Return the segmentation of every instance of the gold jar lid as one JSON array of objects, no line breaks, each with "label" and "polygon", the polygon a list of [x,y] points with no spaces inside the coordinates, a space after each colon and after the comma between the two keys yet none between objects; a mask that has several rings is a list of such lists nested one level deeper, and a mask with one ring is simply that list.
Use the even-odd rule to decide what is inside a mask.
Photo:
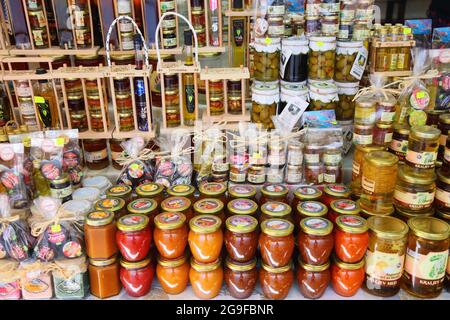
[{"label": "gold jar lid", "polygon": [[158,264],[163,267],[170,268],[175,268],[183,265],[187,260],[187,258],[186,254],[176,259],[167,259],[163,257],[159,256],[158,255],[157,262]]},{"label": "gold jar lid", "polygon": [[450,184],[450,177],[448,177],[444,174],[442,173],[442,169],[440,169],[436,171],[438,180],[445,183],[446,184]]},{"label": "gold jar lid", "polygon": [[110,197],[122,197],[130,195],[132,191],[132,187],[127,185],[117,185],[111,187],[106,190],[106,195]]},{"label": "gold jar lid", "polygon": [[307,271],[314,272],[319,272],[327,270],[330,266],[330,262],[328,260],[325,264],[319,265],[312,265],[304,263],[299,256],[298,259],[298,263],[299,267],[300,267]]},{"label": "gold jar lid", "polygon": [[157,202],[153,199],[147,198],[140,198],[133,201],[128,204],[127,209],[130,213],[139,213],[147,215],[154,211],[158,206]]},{"label": "gold jar lid", "polygon": [[288,205],[282,202],[274,201],[268,201],[261,206],[261,212],[271,217],[282,217],[290,214],[292,210],[292,208]]},{"label": "gold jar lid", "polygon": [[224,98],[223,95],[219,95],[215,96],[211,96],[210,98],[210,101],[215,101],[213,102],[218,101],[223,101]]},{"label": "gold jar lid", "polygon": [[336,224],[338,228],[345,232],[355,234],[360,234],[365,232],[368,230],[368,226],[366,220],[363,218],[359,216],[355,215],[341,215],[336,218]]},{"label": "gold jar lid", "polygon": [[238,198],[228,202],[227,207],[228,211],[233,214],[244,215],[250,215],[254,214],[257,210],[258,206],[256,202],[250,199],[242,198]]},{"label": "gold jar lid", "polygon": [[412,233],[419,237],[429,240],[433,240],[437,241],[444,240],[448,238],[450,233],[450,225],[447,223],[437,218],[431,217],[415,217],[408,220],[408,225]]},{"label": "gold jar lid", "polygon": [[209,182],[201,185],[200,185],[199,189],[200,193],[211,196],[224,194],[225,193],[227,189],[224,183]]},{"label": "gold jar lid", "polygon": [[161,202],[161,206],[162,210],[167,211],[174,212],[178,212],[186,210],[191,206],[191,202],[188,198],[184,197],[170,197],[168,198],[167,198]]},{"label": "gold jar lid", "polygon": [[235,186],[230,186],[228,189],[228,193],[232,196],[237,198],[252,197],[256,195],[256,188],[253,186],[249,186],[233,185]]},{"label": "gold jar lid", "polygon": [[297,188],[294,192],[294,196],[300,200],[317,199],[321,197],[322,195],[322,191],[315,187],[305,186],[307,187],[301,187]]},{"label": "gold jar lid", "polygon": [[148,217],[142,214],[128,214],[126,215],[121,217],[117,222],[117,228],[122,231],[128,232],[137,231],[144,229],[148,225],[149,221]]},{"label": "gold jar lid", "polygon": [[283,273],[288,271],[292,269],[292,261],[290,261],[286,266],[280,267],[273,267],[264,263],[261,264],[262,268],[268,272],[273,273]]},{"label": "gold jar lid", "polygon": [[217,269],[221,266],[221,262],[220,258],[215,261],[211,263],[201,263],[197,261],[192,257],[191,260],[191,267],[195,270],[199,272],[209,272]]},{"label": "gold jar lid", "polygon": [[450,113],[446,113],[439,116],[439,122],[442,123],[446,124],[450,124]]},{"label": "gold jar lid", "polygon": [[256,257],[249,261],[245,262],[241,262],[235,261],[228,257],[227,256],[225,263],[226,267],[232,270],[232,271],[243,272],[252,270],[256,267],[257,261]]},{"label": "gold jar lid", "polygon": [[175,185],[170,187],[167,189],[167,193],[172,196],[182,196],[184,197],[189,196],[195,193],[195,187],[190,185],[184,184],[178,184],[180,185]]},{"label": "gold jar lid", "polygon": [[89,259],[89,263],[94,266],[101,267],[107,266],[112,264],[116,262],[117,260],[117,256],[116,254],[111,257],[112,258],[104,259]]},{"label": "gold jar lid", "polygon": [[392,128],[392,124],[376,123],[376,126],[381,129],[388,129]]},{"label": "gold jar lid", "polygon": [[74,119],[82,119],[86,117],[86,113],[84,112],[79,113],[81,114],[73,113],[71,114],[71,118]]},{"label": "gold jar lid", "polygon": [[89,95],[88,94],[87,99],[94,100],[100,100],[100,96],[98,95]]},{"label": "gold jar lid", "polygon": [[114,214],[110,211],[101,211],[97,210],[89,213],[86,217],[86,224],[90,226],[103,226],[108,224],[112,222],[114,218]]},{"label": "gold jar lid", "polygon": [[212,215],[198,215],[191,219],[189,223],[191,231],[203,234],[212,233],[220,229],[222,222],[220,218],[216,216]]},{"label": "gold jar lid", "polygon": [[288,220],[277,218],[271,218],[273,219],[268,219],[262,222],[261,225],[261,231],[266,234],[270,236],[279,237],[286,236],[291,235],[294,229],[294,225],[290,222]]},{"label": "gold jar lid", "polygon": [[395,124],[394,127],[394,131],[397,133],[404,135],[409,135],[410,131],[409,127],[403,124]]},{"label": "gold jar lid", "polygon": [[120,265],[125,268],[128,269],[137,269],[145,267],[150,264],[151,260],[152,259],[148,258],[141,261],[135,262],[130,262],[123,259],[120,260]]},{"label": "gold jar lid", "polygon": [[278,196],[282,196],[287,195],[289,191],[287,187],[281,184],[266,184],[268,185],[264,185],[261,189],[261,193],[266,196],[273,196],[277,197]]},{"label": "gold jar lid", "polygon": [[351,195],[351,191],[348,187],[343,184],[329,184],[324,187],[323,192],[331,196],[338,197],[347,198]]},{"label": "gold jar lid", "polygon": [[441,133],[440,130],[431,126],[423,125],[425,126],[419,126],[411,128],[411,134],[419,138],[428,139],[438,139]]},{"label": "gold jar lid", "polygon": [[310,235],[323,236],[329,235],[332,231],[333,230],[333,226],[332,222],[325,218],[319,217],[309,217],[302,219],[300,223],[300,227],[303,232]]},{"label": "gold jar lid", "polygon": [[79,100],[83,98],[83,95],[81,94],[72,94],[67,96],[67,100]]},{"label": "gold jar lid", "polygon": [[226,228],[230,231],[236,233],[248,233],[252,232],[257,229],[258,223],[257,219],[251,216],[247,215],[236,215],[229,217],[226,221]]},{"label": "gold jar lid", "polygon": [[176,229],[180,227],[184,224],[186,220],[186,216],[182,213],[178,212],[164,212],[159,214],[154,218],[154,222],[156,227],[162,230],[169,230]]},{"label": "gold jar lid", "polygon": [[424,185],[428,185],[433,183],[436,179],[436,175],[433,171],[431,174],[427,172],[414,170],[413,168],[405,164],[398,167],[398,178],[408,183],[415,184]]},{"label": "gold jar lid", "polygon": [[206,198],[198,200],[194,203],[193,207],[195,211],[201,214],[214,214],[219,212],[223,210],[224,206],[223,202],[221,200],[213,198]]},{"label": "gold jar lid", "polygon": [[344,214],[355,215],[359,214],[360,210],[359,204],[356,202],[352,200],[348,199],[339,199],[332,201],[330,204],[330,208],[334,211],[340,214]]},{"label": "gold jar lid", "polygon": [[323,203],[316,201],[302,201],[304,202],[300,202],[297,206],[297,209],[299,213],[305,216],[312,217],[321,217],[326,215],[328,211],[328,209]]},{"label": "gold jar lid", "polygon": [[349,270],[354,270],[359,269],[363,267],[365,263],[365,259],[364,258],[360,261],[355,263],[346,263],[340,260],[336,257],[333,257],[333,263],[337,266],[342,269]]},{"label": "gold jar lid", "polygon": [[386,216],[372,216],[367,219],[368,228],[378,236],[384,239],[398,240],[404,238],[407,234],[409,230],[408,225],[400,219],[394,217]]},{"label": "gold jar lid", "polygon": [[365,155],[364,159],[369,162],[373,165],[378,166],[393,166],[398,163],[399,160],[397,156],[393,154],[386,151],[372,151]]},{"label": "gold jar lid", "polygon": [[163,186],[160,184],[152,182],[142,184],[136,187],[136,192],[139,196],[143,197],[150,196],[154,196],[160,194],[163,190]]},{"label": "gold jar lid", "polygon": [[121,94],[117,94],[115,95],[116,99],[127,99],[131,97],[131,94],[129,93],[125,93]]},{"label": "gold jar lid", "polygon": [[99,58],[98,54],[91,54],[85,55],[86,54],[82,55],[75,55],[75,58],[78,60],[90,60],[97,59]]},{"label": "gold jar lid", "polygon": [[100,119],[103,117],[101,113],[97,114],[92,113],[90,114],[91,118]]},{"label": "gold jar lid", "polygon": [[356,145],[356,149],[364,153],[368,153],[374,151],[382,151],[386,149],[382,146],[376,145]]}]

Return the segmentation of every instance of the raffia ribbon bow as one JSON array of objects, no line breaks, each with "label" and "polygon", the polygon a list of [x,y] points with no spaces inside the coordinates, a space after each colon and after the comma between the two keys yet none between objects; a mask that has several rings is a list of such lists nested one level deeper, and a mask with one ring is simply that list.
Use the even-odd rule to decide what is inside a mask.
[{"label": "raffia ribbon bow", "polygon": [[126,166],[135,161],[139,160],[144,162],[155,158],[155,152],[147,148],[143,148],[136,157],[132,157],[129,155],[124,151],[121,154],[116,160],[117,163],[122,166]]},{"label": "raffia ribbon bow", "polygon": [[29,219],[29,223],[31,230],[31,234],[35,237],[37,237],[45,232],[46,229],[52,225],[57,225],[61,222],[65,222],[70,221],[81,225],[80,222],[82,218],[74,213],[65,209],[61,206],[58,210],[56,214],[53,218],[49,219],[45,217],[41,214],[35,214]]},{"label": "raffia ribbon bow", "polygon": [[440,76],[439,70],[435,69],[431,69],[433,70],[429,70],[425,73],[424,73],[417,75],[413,75],[402,79],[399,85],[399,89],[403,90],[411,85],[417,80],[423,80],[432,79]]},{"label": "raffia ribbon bow", "polygon": [[20,278],[20,274],[17,271],[17,270],[19,263],[15,261],[9,260],[3,260],[1,261],[0,262],[0,282],[7,283],[9,283],[17,280]]},{"label": "raffia ribbon bow", "polygon": [[374,96],[380,94],[384,96],[385,100],[388,100],[388,94],[391,94],[395,96],[400,94],[401,90],[391,88],[394,86],[401,83],[403,81],[396,81],[391,83],[390,83],[381,87],[376,86],[372,85],[371,86],[362,88],[357,92],[352,101],[354,101],[363,96]]},{"label": "raffia ribbon bow", "polygon": [[79,257],[81,258],[70,260],[66,260],[56,261],[49,265],[49,270],[51,270],[55,276],[63,279],[68,280],[79,274],[87,272],[87,266],[85,257]]}]

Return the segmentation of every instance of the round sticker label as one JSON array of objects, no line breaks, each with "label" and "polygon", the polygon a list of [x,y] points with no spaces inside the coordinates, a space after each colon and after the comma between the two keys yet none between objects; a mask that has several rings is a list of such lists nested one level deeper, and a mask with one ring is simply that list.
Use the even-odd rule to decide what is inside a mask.
[{"label": "round sticker label", "polygon": [[203,185],[203,189],[208,192],[219,192],[224,190],[225,188],[226,187],[222,184],[218,183],[207,183]]},{"label": "round sticker label", "polygon": [[131,207],[132,209],[139,210],[143,211],[151,208],[154,206],[154,202],[152,200],[148,199],[141,199],[134,201],[131,205]]},{"label": "round sticker label", "polygon": [[264,208],[269,211],[272,212],[281,212],[286,210],[287,209],[287,205],[283,203],[275,202],[267,202],[264,204]]},{"label": "round sticker label", "polygon": [[232,201],[231,206],[233,208],[237,210],[243,211],[247,211],[253,208],[254,207],[254,203],[253,202],[246,199],[238,199],[240,200],[236,200]]},{"label": "round sticker label", "polygon": [[220,221],[219,218],[216,218],[212,216],[200,216],[200,217],[194,220],[193,224],[198,227],[203,228],[214,226],[214,225],[219,224]]},{"label": "round sticker label", "polygon": [[158,190],[159,186],[156,184],[150,183],[152,184],[149,184],[141,185],[140,188],[142,191],[151,192]]},{"label": "round sticker label", "polygon": [[327,228],[328,224],[326,220],[318,218],[312,218],[310,219],[305,219],[305,221],[304,223],[306,227],[317,230],[323,229]]},{"label": "round sticker label", "polygon": [[127,226],[132,226],[140,224],[143,224],[145,221],[145,217],[143,216],[130,214],[120,218],[120,223]]},{"label": "round sticker label", "polygon": [[171,212],[167,212],[157,216],[157,221],[162,224],[168,224],[176,222],[180,220],[181,218],[180,214]]},{"label": "round sticker label", "polygon": [[191,190],[191,187],[187,185],[177,185],[173,187],[172,186],[172,190],[175,192],[179,193],[183,193],[187,192]]},{"label": "round sticker label", "polygon": [[339,218],[340,222],[347,226],[352,227],[359,227],[363,225],[363,220],[357,216],[345,215],[347,216],[340,216]]},{"label": "round sticker label", "polygon": [[262,188],[270,192],[282,192],[286,190],[286,186],[285,188],[283,185],[277,184],[270,184],[272,185],[268,185]]},{"label": "round sticker label", "polygon": [[240,215],[235,215],[230,218],[229,223],[232,226],[237,229],[247,229],[248,227],[256,225],[257,223],[254,218],[250,217],[252,216]]},{"label": "round sticker label", "polygon": [[253,188],[249,186],[234,186],[229,189],[234,193],[239,194],[248,194],[252,192],[253,190]]},{"label": "round sticker label", "polygon": [[346,199],[342,199],[342,200],[335,201],[333,205],[337,208],[348,211],[351,211],[356,209],[356,204],[354,201]]},{"label": "round sticker label", "polygon": [[81,256],[82,252],[82,250],[81,246],[78,242],[72,241],[70,241],[63,245],[63,253],[65,257],[71,258],[75,258]]},{"label": "round sticker label", "polygon": [[112,215],[112,213],[105,211],[93,211],[88,214],[88,219],[96,221],[106,219]]},{"label": "round sticker label", "polygon": [[270,219],[266,224],[269,229],[278,231],[285,230],[289,229],[290,225],[287,221],[279,219]]},{"label": "round sticker label", "polygon": [[0,152],[0,156],[3,161],[9,161],[13,159],[15,154],[13,148],[9,147],[10,146],[6,146],[2,148]]},{"label": "round sticker label", "polygon": [[185,200],[181,198],[175,197],[177,198],[172,198],[168,199],[163,202],[163,206],[169,209],[175,210],[178,209],[185,207],[187,204]]},{"label": "round sticker label", "polygon": [[198,201],[195,205],[195,207],[202,210],[203,211],[214,210],[218,208],[219,206],[219,202],[211,199],[206,199],[208,200],[202,200]]},{"label": "round sticker label", "polygon": [[415,109],[423,110],[424,109],[428,106],[430,101],[430,97],[428,91],[425,90],[421,88],[415,88],[411,94],[410,98],[410,102],[411,106]]},{"label": "round sticker label", "polygon": [[130,188],[126,186],[114,186],[113,188],[112,186],[109,190],[110,193],[120,194],[128,191]]},{"label": "round sticker label", "polygon": [[316,189],[309,187],[302,187],[297,189],[298,193],[306,195],[312,195],[318,193]]},{"label": "round sticker label", "polygon": [[99,207],[105,209],[112,209],[116,207],[120,204],[120,200],[119,199],[115,199],[107,198],[100,201],[98,204]]},{"label": "round sticker label", "polygon": [[325,206],[319,203],[315,202],[304,201],[306,202],[301,203],[300,207],[305,210],[309,212],[312,212],[316,213],[320,212],[324,210]]},{"label": "round sticker label", "polygon": [[332,184],[328,186],[331,191],[338,193],[344,193],[348,192],[348,190],[346,186],[341,184]]}]

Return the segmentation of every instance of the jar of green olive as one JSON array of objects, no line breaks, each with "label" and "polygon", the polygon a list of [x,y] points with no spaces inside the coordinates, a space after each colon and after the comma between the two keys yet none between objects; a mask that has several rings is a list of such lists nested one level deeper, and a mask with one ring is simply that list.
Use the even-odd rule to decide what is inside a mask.
[{"label": "jar of green olive", "polygon": [[316,82],[309,85],[310,95],[310,104],[307,111],[328,110],[336,110],[338,107],[338,91],[336,85],[332,83],[326,82]]},{"label": "jar of green olive", "polygon": [[334,77],[335,68],[334,67],[335,59],[336,41],[336,37],[316,37],[310,37],[309,47],[310,51],[308,59],[308,78],[315,80],[332,80]]},{"label": "jar of green olive", "polygon": [[274,127],[271,117],[276,115],[277,104],[279,103],[279,91],[278,86],[266,83],[255,83],[252,88],[252,102],[251,121],[254,123],[261,123],[265,129],[273,129]]},{"label": "jar of green olive", "polygon": [[359,82],[335,82],[335,83],[337,87],[338,95],[338,106],[336,110],[336,120],[341,121],[347,121],[352,120],[352,122],[354,118],[355,106],[355,102],[352,100],[358,91],[359,87]]},{"label": "jar of green olive", "polygon": [[254,46],[254,79],[258,81],[277,81],[279,78],[280,62],[280,58],[281,42],[280,38],[256,38]]}]

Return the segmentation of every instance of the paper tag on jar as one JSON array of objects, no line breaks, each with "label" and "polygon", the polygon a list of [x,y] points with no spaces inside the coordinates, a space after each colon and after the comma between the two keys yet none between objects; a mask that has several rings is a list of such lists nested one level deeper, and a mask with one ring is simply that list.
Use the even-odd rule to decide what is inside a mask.
[{"label": "paper tag on jar", "polygon": [[280,66],[280,78],[284,78],[285,70],[288,62],[292,54],[292,51],[288,48],[283,48],[280,58],[281,65]]},{"label": "paper tag on jar", "polygon": [[359,80],[361,80],[362,77],[366,66],[368,55],[368,50],[363,46],[362,46],[359,51],[357,55],[350,71],[350,75],[351,75]]},{"label": "paper tag on jar", "polygon": [[306,109],[309,105],[309,103],[301,98],[298,97],[293,99],[289,99],[286,106],[278,117],[278,121],[280,121],[289,132],[293,129]]}]

